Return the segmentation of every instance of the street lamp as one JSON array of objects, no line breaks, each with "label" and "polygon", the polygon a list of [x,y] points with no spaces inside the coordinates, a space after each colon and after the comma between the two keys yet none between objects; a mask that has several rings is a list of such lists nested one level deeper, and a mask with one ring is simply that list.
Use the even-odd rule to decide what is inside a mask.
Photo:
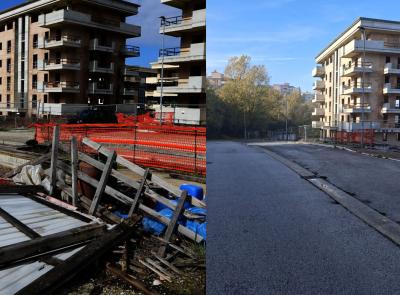
[{"label": "street lamp", "polygon": [[160,18],[161,20],[161,24],[163,28],[162,40],[162,44],[161,59],[162,57],[161,66],[161,80],[160,101],[160,125],[162,125],[163,121],[163,96],[164,76],[164,71],[165,45],[165,34],[166,18],[165,16],[161,16]]},{"label": "street lamp", "polygon": [[365,67],[364,67],[366,60],[366,32],[364,27],[361,26],[359,27],[362,33],[363,37],[363,59],[361,65],[362,63],[362,93],[361,112],[361,148],[365,147],[364,146],[364,114],[365,94]]}]

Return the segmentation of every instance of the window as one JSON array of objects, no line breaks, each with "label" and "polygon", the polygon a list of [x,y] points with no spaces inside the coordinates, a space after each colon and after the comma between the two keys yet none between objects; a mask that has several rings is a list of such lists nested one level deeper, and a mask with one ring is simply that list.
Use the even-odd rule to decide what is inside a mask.
[{"label": "window", "polygon": [[2,42],[0,42],[0,50],[2,50]]},{"label": "window", "polygon": [[8,42],[7,40],[7,53],[11,53],[12,47],[12,43],[10,39]]},{"label": "window", "polygon": [[390,83],[390,77],[389,76],[385,76],[385,84],[388,83]]},{"label": "window", "polygon": [[47,103],[48,101],[48,95],[46,95],[48,94],[44,95],[44,103]]},{"label": "window", "polygon": [[0,60],[0,68],[2,68],[2,60]]},{"label": "window", "polygon": [[398,109],[400,108],[400,97],[398,96],[397,95],[395,102],[395,108]]},{"label": "window", "polygon": [[391,60],[390,56],[386,56],[386,63],[390,63],[391,61]]},{"label": "window", "polygon": [[38,22],[38,15],[36,14],[34,15],[32,15],[31,18],[31,23],[35,23]]},{"label": "window", "polygon": [[2,85],[2,77],[0,77],[0,85]]},{"label": "window", "polygon": [[332,82],[332,72],[330,72],[329,75],[329,82]]},{"label": "window", "polygon": [[386,142],[387,140],[387,132],[383,132],[382,135],[382,141]]},{"label": "window", "polygon": [[36,108],[37,106],[37,95],[32,95],[32,108]]},{"label": "window", "polygon": [[38,65],[38,56],[39,55],[35,54],[33,56],[33,69],[37,69]]},{"label": "window", "polygon": [[10,91],[11,89],[11,77],[7,77],[7,91]]},{"label": "window", "polygon": [[10,108],[11,104],[10,105],[11,99],[10,94],[7,94],[7,108]]},{"label": "window", "polygon": [[400,133],[397,133],[397,141],[400,141]]},{"label": "window", "polygon": [[9,30],[13,29],[13,22],[9,22],[11,23],[6,24],[6,29]]},{"label": "window", "polygon": [[47,83],[48,81],[48,74],[44,74],[44,82]]},{"label": "window", "polygon": [[7,59],[7,73],[11,73],[11,59]]},{"label": "window", "polygon": [[33,48],[38,48],[38,34],[34,34],[33,37]]},{"label": "window", "polygon": [[32,78],[32,87],[33,89],[37,89],[37,85],[38,83],[37,79],[37,75],[33,75]]}]

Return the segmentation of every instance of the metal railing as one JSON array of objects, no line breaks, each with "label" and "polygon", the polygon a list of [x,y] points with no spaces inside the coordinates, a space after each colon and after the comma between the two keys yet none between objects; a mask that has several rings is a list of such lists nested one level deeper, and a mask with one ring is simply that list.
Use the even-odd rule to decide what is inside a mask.
[{"label": "metal railing", "polygon": [[355,61],[357,62],[352,62],[349,64],[343,66],[343,69],[346,71],[352,69],[350,68],[361,67],[368,68],[372,68],[372,62],[361,62]]},{"label": "metal railing", "polygon": [[48,88],[65,88],[63,87],[70,88],[78,88],[80,84],[78,83],[80,82],[70,81],[54,81],[50,82],[46,82],[45,85]]},{"label": "metal railing", "polygon": [[80,60],[78,59],[60,58],[51,58],[53,59],[44,60],[45,65],[56,64],[79,64],[80,62]]},{"label": "metal railing", "polygon": [[125,52],[126,50],[126,52],[135,54],[139,56],[140,54],[140,47],[131,45],[126,45],[124,49]]},{"label": "metal railing", "polygon": [[173,48],[169,48],[161,49],[159,52],[159,57],[177,56],[180,55],[181,51],[181,49],[180,47],[177,47]]},{"label": "metal railing", "polygon": [[182,23],[183,21],[183,17],[181,16],[175,16],[177,17],[163,18],[161,20],[161,26],[166,26],[178,25]]}]

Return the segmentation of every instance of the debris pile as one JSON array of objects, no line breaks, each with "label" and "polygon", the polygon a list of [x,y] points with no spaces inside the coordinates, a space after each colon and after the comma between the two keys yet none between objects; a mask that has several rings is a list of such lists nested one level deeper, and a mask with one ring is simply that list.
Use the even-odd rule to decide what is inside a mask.
[{"label": "debris pile", "polygon": [[[84,218],[89,222],[81,228],[55,234],[59,239],[51,235],[45,237],[31,236],[36,247],[23,257],[17,257],[12,261],[0,262],[4,267],[9,266],[11,262],[19,263],[29,261],[37,261],[38,257],[53,258],[49,255],[72,248],[74,253],[51,270],[25,286],[21,294],[41,294],[55,290],[78,274],[80,270],[86,269],[95,262],[105,261],[107,271],[132,285],[136,289],[144,294],[157,294],[155,290],[165,293],[178,294],[177,288],[188,288],[193,292],[193,286],[185,286],[185,278],[193,282],[195,276],[200,280],[194,288],[202,294],[204,290],[206,224],[206,205],[202,188],[194,185],[183,185],[178,188],[156,174],[133,163],[104,146],[87,138],[79,142],[73,136],[68,146],[59,142],[59,128],[55,127],[53,135],[51,152],[6,174],[5,178],[12,178],[20,186],[6,186],[9,190],[62,211]],[[78,150],[78,144],[86,147],[89,153],[84,153]],[[2,186],[0,181],[0,200],[3,199]],[[11,246],[15,250],[22,246],[17,243]],[[26,293],[27,288],[35,293]],[[59,222],[48,218],[49,222]],[[92,234],[87,234],[87,226]],[[166,290],[163,286],[169,286]]]}]

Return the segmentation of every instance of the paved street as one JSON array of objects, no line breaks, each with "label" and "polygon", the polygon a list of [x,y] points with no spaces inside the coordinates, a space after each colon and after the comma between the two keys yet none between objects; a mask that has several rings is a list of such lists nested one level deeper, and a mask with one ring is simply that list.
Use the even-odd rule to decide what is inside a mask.
[{"label": "paved street", "polygon": [[339,205],[335,204],[331,199],[285,166],[261,151],[239,143],[227,142],[208,142],[207,186],[209,198],[208,203],[207,288],[209,294],[383,294],[400,294],[400,249],[388,240]]},{"label": "paved street", "polygon": [[297,163],[301,166],[319,175],[328,177],[328,181],[345,191],[350,193],[363,202],[395,221],[400,223],[400,203],[399,184],[398,180],[400,176],[400,162],[396,161],[375,158],[360,154],[321,146],[297,144],[274,144],[265,147]]}]

